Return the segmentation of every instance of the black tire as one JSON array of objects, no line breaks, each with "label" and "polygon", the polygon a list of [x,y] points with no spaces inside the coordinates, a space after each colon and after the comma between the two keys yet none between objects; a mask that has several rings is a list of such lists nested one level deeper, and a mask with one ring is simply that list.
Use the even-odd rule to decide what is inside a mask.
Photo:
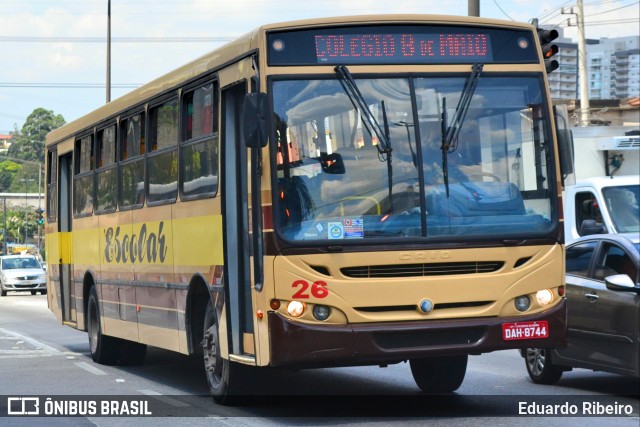
[{"label": "black tire", "polygon": [[43,291],[41,291],[41,295],[47,295],[47,291],[45,290]]},{"label": "black tire", "polygon": [[37,291],[33,290],[31,291],[31,295],[36,295],[37,293]]},{"label": "black tire", "polygon": [[227,405],[233,405],[238,404],[242,393],[245,389],[245,386],[247,370],[245,366],[230,361],[221,357],[217,316],[210,300],[205,310],[203,330],[202,350],[204,365],[206,379],[212,396],[216,403]]},{"label": "black tire", "polygon": [[101,330],[100,317],[99,302],[95,286],[91,286],[87,307],[87,330],[89,338],[90,351],[93,360],[97,363],[108,365],[115,365],[118,361],[121,341],[116,338],[103,335]]},{"label": "black tire", "polygon": [[461,385],[465,377],[468,358],[467,354],[462,356],[423,358],[410,360],[410,366],[413,377],[416,383],[421,390],[426,393],[449,393],[458,389]]},{"label": "black tire", "polygon": [[561,377],[563,373],[563,369],[553,364],[551,350],[547,349],[531,348],[527,348],[524,353],[527,371],[532,381],[538,384],[555,384]]},{"label": "black tire", "polygon": [[7,295],[7,291],[3,290],[0,291],[0,296],[4,297],[5,296]]}]

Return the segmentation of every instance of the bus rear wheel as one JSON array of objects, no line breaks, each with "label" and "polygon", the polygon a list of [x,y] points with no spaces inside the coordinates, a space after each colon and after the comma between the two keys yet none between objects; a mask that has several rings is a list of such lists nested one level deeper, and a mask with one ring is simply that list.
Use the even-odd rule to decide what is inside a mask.
[{"label": "bus rear wheel", "polygon": [[468,357],[467,355],[460,355],[462,356],[422,358],[410,360],[410,366],[413,377],[416,383],[421,390],[426,393],[448,393],[457,390],[461,385],[465,377]]},{"label": "bus rear wheel", "polygon": [[240,395],[245,388],[246,374],[246,367],[223,358],[220,351],[220,345],[217,315],[210,300],[205,311],[204,322],[202,348],[203,346],[203,358],[206,378],[212,395],[216,403],[229,405],[238,403]]},{"label": "bus rear wheel", "polygon": [[119,350],[119,339],[103,335],[101,330],[100,317],[99,302],[95,286],[91,286],[87,307],[87,328],[91,355],[94,362],[107,365],[114,365],[118,362]]}]

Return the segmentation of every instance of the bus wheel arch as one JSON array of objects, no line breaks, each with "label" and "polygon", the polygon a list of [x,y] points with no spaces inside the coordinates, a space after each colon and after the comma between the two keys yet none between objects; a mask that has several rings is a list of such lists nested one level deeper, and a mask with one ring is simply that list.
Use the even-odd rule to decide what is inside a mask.
[{"label": "bus wheel arch", "polygon": [[[78,326],[80,330],[88,331],[89,322],[88,315],[88,306],[91,289],[96,286],[95,284],[96,282],[92,272],[86,271],[83,280],[83,289],[82,294],[84,323],[81,325],[79,324]],[[84,329],[80,329],[81,326]]]},{"label": "bus wheel arch", "polygon": [[185,305],[185,326],[187,338],[187,348],[190,355],[202,355],[202,345],[204,318],[207,305],[212,298],[205,278],[199,274],[195,274],[192,278],[189,284]]},{"label": "bus wheel arch", "polygon": [[90,286],[87,304],[86,319],[87,330],[89,339],[89,347],[92,358],[94,362],[107,365],[117,365],[119,348],[117,339],[103,334],[101,323],[101,313],[97,291],[95,286]]}]

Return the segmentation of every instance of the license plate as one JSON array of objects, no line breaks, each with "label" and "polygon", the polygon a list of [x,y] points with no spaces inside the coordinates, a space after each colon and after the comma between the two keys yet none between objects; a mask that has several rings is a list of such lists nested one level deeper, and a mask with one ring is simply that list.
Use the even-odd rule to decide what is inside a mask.
[{"label": "license plate", "polygon": [[549,327],[547,321],[536,321],[534,322],[525,322],[505,323],[502,325],[503,337],[504,340],[519,340],[538,339],[549,338]]}]

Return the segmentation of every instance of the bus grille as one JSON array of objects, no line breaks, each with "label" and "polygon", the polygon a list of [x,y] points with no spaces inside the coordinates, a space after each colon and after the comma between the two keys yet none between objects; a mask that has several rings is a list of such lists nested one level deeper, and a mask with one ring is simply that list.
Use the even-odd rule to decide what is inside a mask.
[{"label": "bus grille", "polygon": [[467,345],[477,343],[485,336],[487,331],[485,327],[466,327],[464,328],[455,328],[448,330],[436,330],[417,332],[401,332],[399,331],[379,333],[374,334],[374,341],[378,346],[387,350],[391,350],[415,348],[424,348],[442,346]]},{"label": "bus grille", "polygon": [[478,262],[429,263],[415,264],[399,264],[346,267],[341,269],[342,274],[348,277],[359,278],[383,278],[404,277],[429,276],[471,274],[488,273],[497,271],[503,267],[504,262],[498,261],[482,261]]}]

